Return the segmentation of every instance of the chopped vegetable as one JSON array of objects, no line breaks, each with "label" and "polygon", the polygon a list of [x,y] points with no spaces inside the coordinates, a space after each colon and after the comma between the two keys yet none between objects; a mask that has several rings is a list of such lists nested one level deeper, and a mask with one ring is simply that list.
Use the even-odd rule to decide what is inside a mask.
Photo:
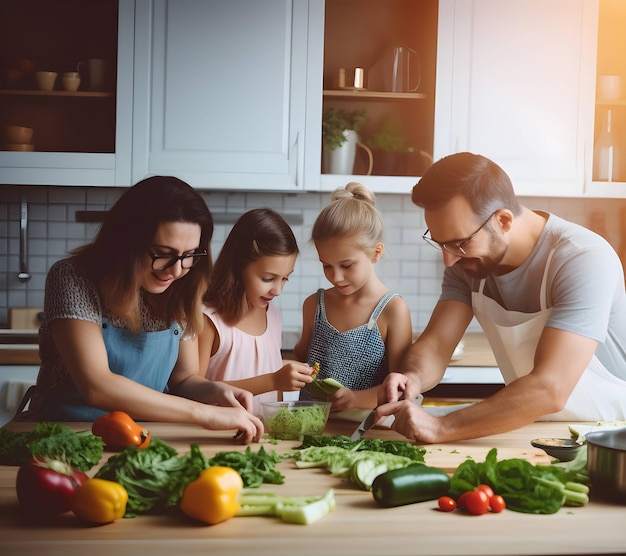
[{"label": "chopped vegetable", "polygon": [[123,486],[116,482],[97,478],[89,479],[76,489],[72,511],[76,516],[85,521],[92,523],[102,524],[109,523],[121,518],[125,515],[128,499],[128,494],[126,490]]},{"label": "chopped vegetable", "polygon": [[276,516],[286,522],[290,523],[307,525],[317,521],[332,511],[336,506],[333,488],[329,490],[322,496],[305,496],[301,497],[291,496],[278,496],[273,493],[256,493],[252,494],[244,492],[240,498],[240,507],[236,516]]},{"label": "chopped vegetable", "polygon": [[0,429],[0,464],[7,465],[21,465],[32,457],[58,459],[67,463],[72,467],[81,471],[87,471],[99,463],[103,453],[103,440],[89,431],[75,432],[70,428],[55,422],[38,422],[31,431],[18,433],[5,429]]},{"label": "chopped vegetable", "polygon": [[446,472],[441,469],[420,464],[414,464],[403,468],[389,471],[377,476],[374,480],[372,486],[372,491],[375,501],[383,507],[391,507],[438,499],[438,498],[447,494],[450,484],[450,480]]},{"label": "chopped vegetable", "polygon": [[201,472],[197,479],[188,484],[185,488],[180,504],[180,509],[188,516],[210,525],[217,524],[233,517],[239,509],[239,494],[243,487],[243,482],[239,474],[233,468],[218,466],[208,468]]},{"label": "chopped vegetable", "polygon": [[287,408],[282,406],[273,417],[266,417],[267,428],[271,437],[286,440],[299,440],[305,435],[314,435],[323,433],[327,418],[329,408],[321,405],[310,405],[312,406]]},{"label": "chopped vegetable", "polygon": [[414,444],[408,441],[400,440],[364,439],[353,441],[348,437],[343,435],[337,436],[305,436],[301,445],[296,449],[299,450],[314,446],[318,447],[333,446],[340,447],[348,450],[357,451],[363,450],[387,453],[406,457],[415,462],[424,463],[425,448]]},{"label": "chopped vegetable", "polygon": [[136,422],[127,414],[121,411],[113,411],[102,416],[96,419],[92,426],[92,433],[97,436],[100,436],[105,444],[112,449],[121,450],[129,446],[136,446],[139,450],[147,448],[150,443],[150,434],[149,430],[143,427]]},{"label": "chopped vegetable", "polygon": [[17,497],[21,508],[28,514],[39,516],[60,514],[71,510],[77,487],[88,480],[88,476],[84,473],[71,467],[68,463],[57,459],[34,457],[23,463],[17,473],[16,486]]}]

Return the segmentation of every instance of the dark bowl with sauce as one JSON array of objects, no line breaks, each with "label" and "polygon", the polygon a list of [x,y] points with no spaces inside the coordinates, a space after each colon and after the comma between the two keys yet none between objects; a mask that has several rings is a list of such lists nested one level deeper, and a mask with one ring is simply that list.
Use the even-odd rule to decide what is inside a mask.
[{"label": "dark bowl with sauce", "polygon": [[539,438],[531,441],[531,445],[537,448],[543,449],[547,454],[563,462],[570,461],[574,459],[583,445],[570,438]]}]

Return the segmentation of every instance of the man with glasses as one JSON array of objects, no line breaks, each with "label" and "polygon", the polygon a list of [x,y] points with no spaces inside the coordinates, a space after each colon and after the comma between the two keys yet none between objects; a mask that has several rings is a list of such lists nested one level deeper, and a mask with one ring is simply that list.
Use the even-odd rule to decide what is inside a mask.
[{"label": "man with glasses", "polygon": [[[584,228],[547,212],[530,210],[519,203],[507,174],[490,159],[469,153],[456,153],[436,162],[413,189],[412,201],[423,209],[428,228],[422,238],[442,253],[445,268],[441,295],[425,330],[407,352],[402,368],[388,376],[379,396],[378,420],[392,414],[396,417],[392,427],[413,441],[435,443],[483,436],[509,431],[536,420],[626,420],[626,300],[623,271],[617,254],[603,238]],[[441,381],[454,350],[473,318],[477,319],[486,335],[507,386],[479,403],[441,417],[431,416],[411,402],[418,394],[429,391]]]}]

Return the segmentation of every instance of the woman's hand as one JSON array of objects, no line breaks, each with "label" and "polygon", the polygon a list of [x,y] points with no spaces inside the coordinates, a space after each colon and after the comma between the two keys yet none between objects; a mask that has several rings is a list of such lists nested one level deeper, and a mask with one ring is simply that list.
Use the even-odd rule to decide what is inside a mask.
[{"label": "woman's hand", "polygon": [[253,394],[247,390],[218,381],[210,381],[211,386],[210,389],[209,398],[206,403],[229,407],[243,408],[247,411],[252,411],[253,405]]},{"label": "woman's hand", "polygon": [[292,361],[273,373],[274,383],[274,389],[280,391],[294,391],[299,390],[312,381],[313,368],[304,363]]},{"label": "woman's hand", "polygon": [[264,429],[262,421],[257,417],[247,411],[242,407],[230,407],[208,406],[204,406],[204,413],[201,419],[200,425],[209,430],[237,430],[235,438],[245,444],[253,442],[258,442],[263,435]]}]

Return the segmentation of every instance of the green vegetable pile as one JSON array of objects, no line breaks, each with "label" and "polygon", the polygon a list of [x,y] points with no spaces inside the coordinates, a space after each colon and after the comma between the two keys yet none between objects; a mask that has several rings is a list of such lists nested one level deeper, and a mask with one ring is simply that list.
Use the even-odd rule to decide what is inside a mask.
[{"label": "green vegetable pile", "polygon": [[334,476],[348,481],[358,488],[365,490],[370,490],[374,479],[379,475],[388,471],[405,467],[415,464],[423,464],[425,448],[413,444],[407,441],[396,440],[364,439],[353,441],[346,436],[323,436],[317,437],[307,436],[300,447],[286,453],[283,457],[296,459],[296,467],[302,468],[321,467],[326,469]]},{"label": "green vegetable pile", "polygon": [[0,465],[21,465],[31,457],[36,456],[63,460],[79,471],[88,471],[98,463],[102,457],[104,444],[100,437],[94,435],[89,431],[76,432],[65,426],[55,422],[38,422],[30,432],[14,432],[7,429],[0,429]]},{"label": "green vegetable pile", "polygon": [[163,511],[178,505],[186,486],[197,478],[201,472],[208,467],[218,465],[228,466],[239,472],[246,487],[259,487],[263,482],[278,484],[284,483],[284,477],[273,468],[282,459],[276,452],[266,452],[262,446],[256,454],[248,446],[244,452],[221,452],[209,459],[204,456],[196,444],[191,444],[189,453],[180,456],[174,447],[157,438],[153,438],[148,448],[140,450],[133,446],[127,447],[124,451],[109,458],[95,476],[117,482],[126,488],[129,496],[125,517],[133,517],[139,514]]},{"label": "green vegetable pile", "polygon": [[570,462],[547,465],[533,465],[526,460],[516,458],[497,461],[497,449],[491,448],[484,462],[478,463],[471,459],[464,461],[457,469],[450,481],[450,495],[456,497],[465,492],[473,489],[480,484],[486,484],[505,499],[508,509],[519,512],[535,514],[554,514],[563,506],[581,506],[589,501],[589,477],[586,470],[587,457],[586,450],[580,450],[576,458]]},{"label": "green vegetable pile", "polygon": [[273,417],[266,417],[266,423],[270,437],[283,440],[300,440],[305,435],[322,435],[326,422],[329,408],[321,405],[311,405],[313,406],[291,408],[281,407]]}]

